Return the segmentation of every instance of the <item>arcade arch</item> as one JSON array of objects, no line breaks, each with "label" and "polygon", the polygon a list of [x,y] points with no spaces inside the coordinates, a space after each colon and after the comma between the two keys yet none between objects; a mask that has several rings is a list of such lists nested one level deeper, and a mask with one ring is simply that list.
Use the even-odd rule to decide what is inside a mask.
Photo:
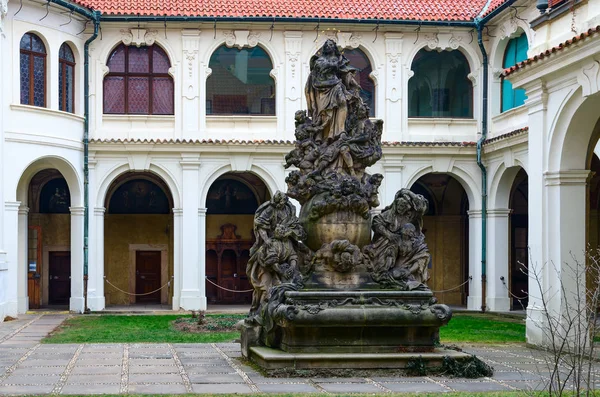
[{"label": "arcade arch", "polygon": [[166,183],[154,173],[146,172],[127,172],[115,179],[111,184],[106,194],[105,203],[106,212],[104,216],[104,246],[111,248],[104,250],[104,274],[107,282],[104,289],[106,305],[157,304],[167,305],[172,303],[173,290],[171,281],[174,277],[174,240],[173,197]]},{"label": "arcade arch", "polygon": [[270,192],[263,180],[251,172],[229,172],[222,175],[212,183],[208,191],[206,202],[207,213],[206,218],[206,297],[209,304],[221,304],[250,303],[252,292],[232,292],[235,291],[247,291],[252,289],[246,274],[246,267],[249,257],[250,248],[254,241],[253,224],[255,211],[263,203],[271,198]]},{"label": "arcade arch", "polygon": [[[413,192],[423,195],[429,202],[429,211],[424,217],[423,231],[432,257],[430,268],[430,278],[428,285],[432,290],[445,292],[436,293],[436,297],[443,303],[453,305],[466,305],[468,293],[469,261],[469,225],[467,212],[469,208],[469,201],[466,192],[459,181],[449,174],[439,173],[428,173],[417,180],[410,188]],[[460,288],[454,288],[462,284]]]}]

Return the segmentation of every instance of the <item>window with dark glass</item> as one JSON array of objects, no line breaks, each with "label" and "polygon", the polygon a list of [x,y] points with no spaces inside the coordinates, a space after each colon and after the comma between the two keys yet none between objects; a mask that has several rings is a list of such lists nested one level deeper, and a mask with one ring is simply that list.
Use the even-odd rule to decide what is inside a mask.
[{"label": "window with dark glass", "polygon": [[[505,51],[503,63],[503,68],[509,68],[527,59],[528,41],[525,32],[518,37],[511,39],[508,43]],[[524,89],[513,89],[511,82],[503,78],[502,83],[502,106],[501,111],[504,112],[513,108],[523,105],[526,98],[525,91]]]},{"label": "window with dark glass", "polygon": [[46,107],[46,49],[41,39],[36,35],[32,33],[25,33],[21,39],[20,44],[20,100],[21,104]]},{"label": "window with dark glass", "polygon": [[344,51],[343,55],[348,59],[351,66],[358,69],[357,78],[361,87],[361,92],[360,94],[364,102],[370,109],[369,117],[375,117],[375,86],[373,81],[370,76],[373,69],[369,60],[365,53],[362,50],[358,49],[349,49]]},{"label": "window with dark glass", "polygon": [[75,60],[74,55],[69,45],[65,43],[63,43],[60,48],[59,53],[59,110],[74,113],[74,76]]},{"label": "window with dark glass", "polygon": [[213,70],[207,81],[207,92],[206,113],[218,115],[275,115],[275,83],[270,73],[273,68],[271,60],[265,50],[259,47],[239,49],[220,46],[212,55],[209,62],[209,67]]},{"label": "window with dark glass", "polygon": [[141,114],[170,115],[174,114],[174,85],[172,77],[167,73],[171,65],[167,54],[157,45],[141,47],[132,47],[121,44],[110,54],[107,64],[109,72],[104,79],[103,97],[104,101],[104,114]]},{"label": "window with dark glass", "polygon": [[416,55],[411,68],[414,73],[408,84],[408,113],[409,117],[462,118],[473,118],[473,89],[472,84],[468,77],[470,70],[467,59],[459,50],[438,52],[422,49]]}]

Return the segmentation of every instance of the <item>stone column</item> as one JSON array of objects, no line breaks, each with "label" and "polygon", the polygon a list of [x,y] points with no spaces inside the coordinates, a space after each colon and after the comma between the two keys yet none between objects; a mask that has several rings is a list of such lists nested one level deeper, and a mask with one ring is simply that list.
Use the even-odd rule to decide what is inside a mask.
[{"label": "stone column", "polygon": [[296,111],[302,109],[302,103],[301,99],[303,90],[302,80],[301,61],[302,39],[303,33],[300,31],[288,31],[284,32],[285,44],[285,87],[284,110],[279,116],[284,118],[285,138],[287,139],[294,140],[294,132],[295,128],[294,121],[294,116]]},{"label": "stone column", "polygon": [[200,310],[202,301],[199,280],[199,219],[198,215],[199,199],[199,191],[198,187],[200,162],[198,154],[183,154],[180,163],[183,171],[182,188],[183,203],[182,234],[185,238],[182,242],[182,286],[180,303],[181,307],[187,310]]},{"label": "stone column", "polygon": [[[509,235],[509,221],[512,210],[508,209],[492,209],[488,211],[487,260],[487,295],[486,300],[487,310],[492,311],[510,311],[509,284],[509,264],[510,260],[509,255],[510,250]],[[505,283],[503,283],[501,277]]]},{"label": "stone column", "polygon": [[199,280],[201,304],[200,310],[206,310],[207,306],[206,289],[206,220],[207,208],[198,208],[199,230],[199,239],[198,243],[199,251]]},{"label": "stone column", "polygon": [[174,238],[173,251],[173,260],[174,268],[173,277],[173,291],[172,306],[173,310],[179,310],[181,307],[180,298],[181,300],[182,272],[182,235],[181,231],[182,227],[182,222],[183,210],[180,208],[173,208],[174,220],[173,232]]},{"label": "stone column", "polygon": [[71,245],[70,249],[71,255],[71,294],[69,308],[71,312],[82,313],[84,309],[83,286],[83,236],[84,214],[84,207],[70,207],[71,230],[70,233]]},{"label": "stone column", "polygon": [[481,310],[482,304],[482,251],[481,253],[482,231],[481,227],[482,219],[482,210],[468,210],[469,234],[469,274],[472,278],[469,283],[469,295],[467,299],[467,310]]},{"label": "stone column", "polygon": [[18,209],[18,236],[17,267],[18,286],[17,287],[18,295],[17,299],[18,303],[18,313],[25,313],[29,309],[28,286],[28,218],[29,208],[22,204]]},{"label": "stone column", "polygon": [[90,252],[89,260],[88,299],[88,306],[93,312],[105,309],[105,298],[104,289],[105,285],[104,274],[104,217],[106,210],[104,207],[95,207],[93,213],[93,221],[90,226],[90,248],[93,248],[93,252]]},{"label": "stone column", "polygon": [[[384,34],[385,38],[386,55],[385,92],[385,114],[380,114],[385,121],[385,126],[383,140],[394,141],[398,141],[402,140],[402,135],[408,133],[408,131],[402,131],[402,122],[407,116],[403,115],[402,96],[402,67],[403,33],[391,33],[389,32]],[[384,89],[384,87],[376,87],[379,89]]]},{"label": "stone column", "polygon": [[380,188],[380,207],[383,208],[393,202],[396,193],[403,187],[410,188],[409,186],[404,186],[403,176],[402,174],[404,166],[402,163],[402,158],[397,158],[391,159],[384,158],[382,162],[385,171],[382,188]]}]

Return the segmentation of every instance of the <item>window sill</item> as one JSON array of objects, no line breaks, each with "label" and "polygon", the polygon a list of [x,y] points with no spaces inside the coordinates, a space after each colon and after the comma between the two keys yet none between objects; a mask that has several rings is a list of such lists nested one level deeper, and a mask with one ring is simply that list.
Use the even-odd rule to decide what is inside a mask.
[{"label": "window sill", "polygon": [[256,120],[265,121],[273,121],[277,120],[277,116],[273,115],[274,116],[258,115],[207,115],[206,118],[207,121],[250,121]]},{"label": "window sill", "polygon": [[528,112],[527,108],[525,104],[518,106],[510,109],[506,111],[500,113],[492,117],[492,121],[500,121],[504,119],[513,117],[519,115],[524,112],[526,113]]},{"label": "window sill", "polygon": [[433,118],[435,117],[428,118],[422,117],[424,118],[408,118],[408,122],[412,124],[457,124],[468,125],[477,124],[477,120],[472,118],[466,119],[468,118]]},{"label": "window sill", "polygon": [[70,118],[77,121],[83,122],[85,119],[84,117],[73,113],[57,110],[47,108],[28,105],[18,104],[11,104],[10,106],[11,110],[23,111],[32,112],[36,112],[41,114],[45,114],[54,116]]},{"label": "window sill", "polygon": [[103,120],[108,121],[173,121],[176,117],[173,115],[149,115],[137,114],[133,115],[127,114],[103,114]]}]

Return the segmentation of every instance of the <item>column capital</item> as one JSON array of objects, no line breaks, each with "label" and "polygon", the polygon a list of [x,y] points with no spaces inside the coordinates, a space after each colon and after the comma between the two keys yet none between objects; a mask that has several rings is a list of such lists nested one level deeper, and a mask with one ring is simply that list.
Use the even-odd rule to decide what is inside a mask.
[{"label": "column capital", "polygon": [[591,174],[591,170],[566,170],[562,171],[548,171],[544,173],[545,186],[572,185],[586,185],[589,178]]},{"label": "column capital", "polygon": [[200,166],[201,162],[200,161],[200,156],[197,154],[191,154],[189,155],[185,154],[181,156],[180,165],[181,165],[183,170],[198,170]]},{"label": "column capital", "polygon": [[183,209],[181,208],[173,208],[172,210],[175,217],[182,217],[183,213]]},{"label": "column capital", "polygon": [[106,208],[104,207],[95,207],[94,210],[94,215],[99,217],[103,217],[106,211]]},{"label": "column capital", "polygon": [[489,218],[490,217],[496,217],[500,218],[504,217],[508,217],[513,211],[512,209],[500,208],[496,208],[498,209],[488,209],[487,213]]},{"label": "column capital", "polygon": [[21,202],[19,201],[10,202],[12,201],[6,201],[5,204],[5,209],[8,211],[18,211],[21,204]]},{"label": "column capital", "polygon": [[198,211],[198,215],[201,216],[206,216],[207,212],[207,208],[199,208]]},{"label": "column capital", "polygon": [[69,207],[70,212],[72,216],[84,216],[85,211],[85,207]]},{"label": "column capital", "polygon": [[482,216],[482,210],[480,209],[476,209],[478,210],[468,210],[467,212],[468,216],[470,219],[475,218],[481,218]]},{"label": "column capital", "polygon": [[18,208],[18,214],[21,215],[27,215],[29,213],[30,209],[29,207],[24,205],[20,205]]}]

